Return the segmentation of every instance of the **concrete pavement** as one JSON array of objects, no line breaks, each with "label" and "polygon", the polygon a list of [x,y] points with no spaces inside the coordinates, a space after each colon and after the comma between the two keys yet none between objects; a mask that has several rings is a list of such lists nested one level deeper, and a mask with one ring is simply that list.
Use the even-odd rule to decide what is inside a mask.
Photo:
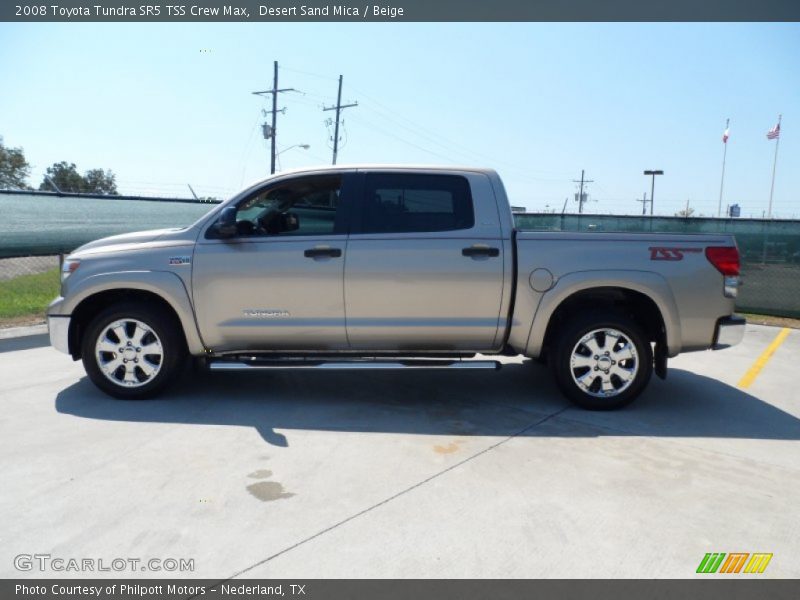
[{"label": "concrete pavement", "polygon": [[510,359],[500,372],[193,374],[161,400],[123,403],[104,396],[86,380],[81,365],[47,347],[0,339],[0,464],[4,481],[0,501],[0,576],[159,576],[158,572],[85,573],[19,572],[14,567],[15,555],[42,553],[64,558],[193,558],[195,571],[168,574],[189,577],[552,577],[692,577],[705,552],[770,552],[775,555],[762,577],[800,577],[800,405],[794,375],[800,355],[800,331],[792,331],[746,391],[736,385],[780,330],[749,325],[744,343],[726,351],[685,354],[671,361],[667,382],[654,378],[647,392],[629,408],[612,413],[590,413],[571,407],[556,391],[544,367]]}]

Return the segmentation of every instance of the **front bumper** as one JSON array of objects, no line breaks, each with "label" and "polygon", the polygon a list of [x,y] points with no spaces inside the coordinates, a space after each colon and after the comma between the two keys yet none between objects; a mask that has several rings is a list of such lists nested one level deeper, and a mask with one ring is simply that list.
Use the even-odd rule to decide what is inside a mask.
[{"label": "front bumper", "polygon": [[738,315],[730,315],[732,316],[722,318],[718,320],[715,333],[715,337],[712,349],[716,350],[730,347],[740,343],[744,336],[746,322],[745,318]]},{"label": "front bumper", "polygon": [[47,321],[50,343],[55,349],[66,354],[70,354],[69,347],[69,337],[70,317],[58,315],[47,315]]}]

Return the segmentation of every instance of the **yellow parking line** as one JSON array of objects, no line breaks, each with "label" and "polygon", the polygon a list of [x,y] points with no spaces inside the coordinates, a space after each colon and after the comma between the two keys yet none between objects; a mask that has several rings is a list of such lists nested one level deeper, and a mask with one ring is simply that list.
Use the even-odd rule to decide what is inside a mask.
[{"label": "yellow parking line", "polygon": [[738,387],[742,389],[747,389],[753,382],[769,360],[778,348],[790,333],[790,328],[783,328],[745,374],[738,383]]}]

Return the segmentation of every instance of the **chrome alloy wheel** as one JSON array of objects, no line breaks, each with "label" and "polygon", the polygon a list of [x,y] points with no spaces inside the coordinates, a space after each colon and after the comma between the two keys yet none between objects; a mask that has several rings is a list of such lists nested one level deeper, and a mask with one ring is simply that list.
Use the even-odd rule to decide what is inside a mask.
[{"label": "chrome alloy wheel", "polygon": [[163,363],[163,349],[161,341],[154,331],[144,322],[134,319],[120,319],[109,324],[97,339],[95,346],[95,358],[102,373],[113,383],[123,387],[131,388],[143,386],[157,376]]},{"label": "chrome alloy wheel", "polygon": [[635,345],[625,334],[613,328],[599,328],[591,331],[582,337],[574,347],[570,357],[570,370],[573,380],[582,391],[595,397],[604,398],[616,396],[628,388],[634,380],[639,368],[639,362]]}]

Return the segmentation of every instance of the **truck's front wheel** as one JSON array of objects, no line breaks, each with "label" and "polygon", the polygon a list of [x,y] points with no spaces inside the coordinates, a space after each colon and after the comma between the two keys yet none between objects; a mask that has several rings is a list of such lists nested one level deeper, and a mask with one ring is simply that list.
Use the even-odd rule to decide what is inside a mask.
[{"label": "truck's front wheel", "polygon": [[93,319],[87,327],[82,344],[82,359],[86,372],[95,385],[110,395],[118,398],[135,400],[152,397],[162,390],[173,378],[185,356],[185,347],[173,319],[165,310],[157,306],[143,306],[125,303],[112,306]]},{"label": "truck's front wheel", "polygon": [[577,405],[590,410],[612,410],[629,404],[642,392],[651,377],[653,361],[651,346],[639,325],[624,315],[610,312],[589,314],[573,319],[557,333],[551,363],[557,383],[564,394]]}]

